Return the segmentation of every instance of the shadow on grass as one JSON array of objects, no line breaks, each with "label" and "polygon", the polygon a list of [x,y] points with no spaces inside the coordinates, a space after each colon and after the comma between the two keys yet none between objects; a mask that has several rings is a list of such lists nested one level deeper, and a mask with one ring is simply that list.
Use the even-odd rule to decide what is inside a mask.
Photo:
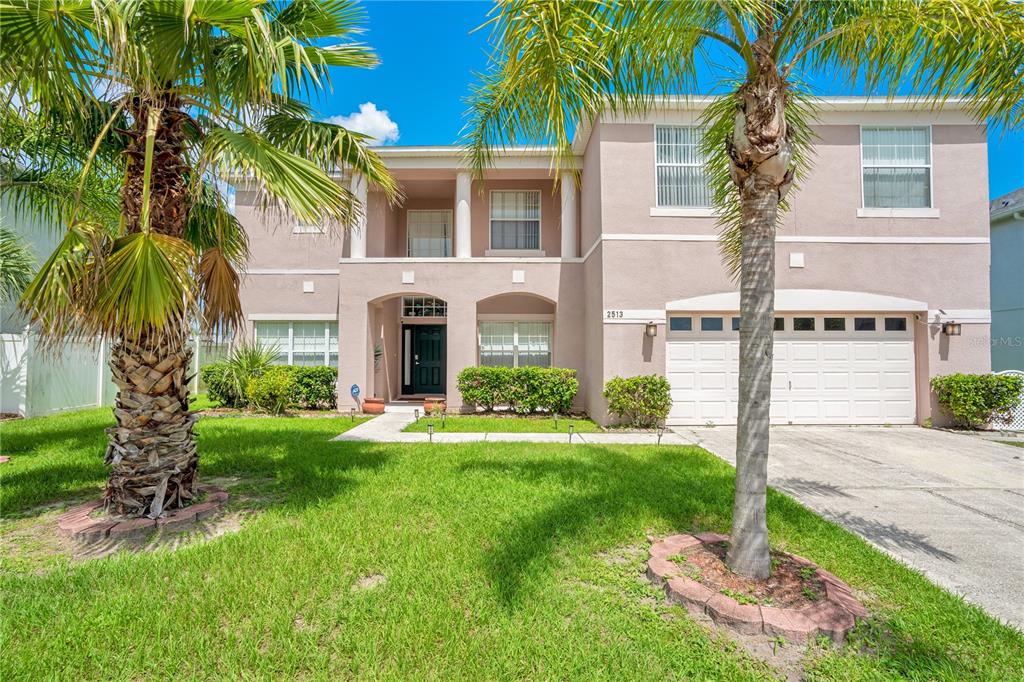
[{"label": "shadow on grass", "polygon": [[559,543],[584,536],[594,527],[647,510],[664,519],[669,526],[679,531],[728,530],[734,479],[731,473],[716,461],[683,448],[661,448],[629,454],[613,448],[589,445],[576,449],[577,457],[566,457],[561,454],[540,460],[516,461],[493,459],[466,463],[460,468],[465,473],[480,471],[505,474],[524,481],[537,482],[552,478],[564,485],[565,491],[554,506],[538,510],[517,526],[510,528],[502,543],[493,550],[486,566],[501,601],[510,609],[522,605],[530,578],[550,561]]}]

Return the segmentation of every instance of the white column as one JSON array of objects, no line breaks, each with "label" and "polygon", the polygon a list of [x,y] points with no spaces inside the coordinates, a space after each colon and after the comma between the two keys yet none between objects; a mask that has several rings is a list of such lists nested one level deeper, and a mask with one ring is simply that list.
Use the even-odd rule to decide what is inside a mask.
[{"label": "white column", "polygon": [[472,177],[469,172],[459,172],[456,179],[456,199],[455,222],[454,228],[456,245],[455,252],[456,257],[463,258],[468,258],[472,256],[471,239],[471,211]]},{"label": "white column", "polygon": [[357,174],[352,177],[351,190],[355,198],[360,204],[358,217],[353,222],[350,229],[350,258],[366,258],[366,240],[367,220],[366,216],[367,206],[367,183],[365,177]]},{"label": "white column", "polygon": [[578,256],[577,241],[577,192],[575,175],[571,172],[564,172],[561,176],[560,188],[561,192],[561,258],[574,258]]}]

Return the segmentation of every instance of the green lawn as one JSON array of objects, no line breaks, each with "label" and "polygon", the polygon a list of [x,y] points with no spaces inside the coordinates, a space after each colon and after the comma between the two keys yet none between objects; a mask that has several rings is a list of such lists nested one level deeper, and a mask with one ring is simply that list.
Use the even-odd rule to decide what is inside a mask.
[{"label": "green lawn", "polygon": [[549,416],[488,416],[458,415],[447,416],[443,422],[440,418],[431,416],[423,417],[406,427],[403,431],[427,433],[429,423],[434,424],[435,433],[445,432],[502,433],[567,433],[570,423],[576,433],[589,433],[600,432],[601,428],[590,419],[576,417],[570,418],[559,416],[556,427],[554,419]]},{"label": "green lawn", "polygon": [[[182,548],[22,570],[6,561],[0,567],[0,679],[438,679],[741,679],[764,680],[770,671],[694,621],[640,579],[649,533],[728,529],[733,487],[732,468],[697,448],[495,443],[412,445],[330,441],[352,422],[337,418],[205,419],[197,425],[206,477],[238,477],[235,492],[259,493],[266,505],[236,532]],[[1024,638],[788,498],[773,492],[768,502],[773,541],[818,562],[858,589],[876,616],[843,649],[810,649],[807,674],[814,680],[965,679],[1020,680]],[[33,515],[40,502],[96,495],[103,481],[103,428],[110,423],[109,409],[2,424],[2,447],[12,462],[0,466],[0,508],[5,516]],[[387,581],[372,589],[354,589],[361,577],[384,575]],[[0,520],[1,535],[25,518]]]},{"label": "green lawn", "polygon": [[1008,445],[1018,447],[1024,448],[1024,441],[997,441],[997,442]]}]

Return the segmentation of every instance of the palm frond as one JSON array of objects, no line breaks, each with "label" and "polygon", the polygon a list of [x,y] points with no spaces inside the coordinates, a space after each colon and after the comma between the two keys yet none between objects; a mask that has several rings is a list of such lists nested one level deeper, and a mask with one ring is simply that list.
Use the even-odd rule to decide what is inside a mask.
[{"label": "palm frond", "polygon": [[5,304],[18,299],[31,281],[36,265],[36,261],[32,250],[28,243],[19,235],[5,227],[0,226],[0,304]]}]

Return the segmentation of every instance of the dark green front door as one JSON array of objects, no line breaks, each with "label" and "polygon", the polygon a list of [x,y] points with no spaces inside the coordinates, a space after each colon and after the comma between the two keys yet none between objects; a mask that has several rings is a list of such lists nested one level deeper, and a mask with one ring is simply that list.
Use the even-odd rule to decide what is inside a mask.
[{"label": "dark green front door", "polygon": [[446,346],[445,341],[445,325],[412,325],[412,394],[444,394],[446,381],[445,372]]}]

